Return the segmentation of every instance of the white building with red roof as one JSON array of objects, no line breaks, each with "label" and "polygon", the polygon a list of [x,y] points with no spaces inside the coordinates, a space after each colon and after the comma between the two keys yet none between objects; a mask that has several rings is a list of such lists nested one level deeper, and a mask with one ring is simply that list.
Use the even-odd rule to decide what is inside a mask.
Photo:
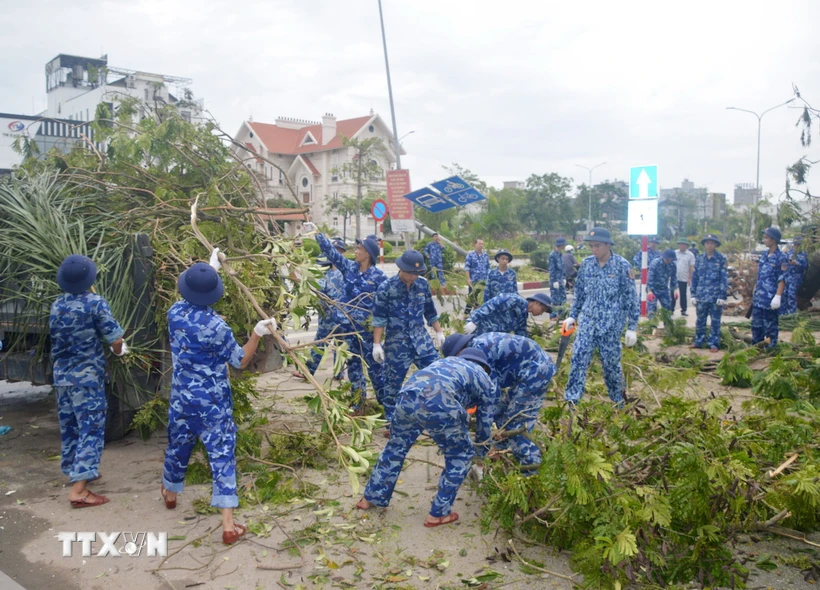
[{"label": "white building with red roof", "polygon": [[[384,152],[372,158],[383,172],[381,177],[370,182],[369,188],[363,188],[363,197],[369,192],[385,192],[384,172],[395,167],[395,144],[391,130],[378,114],[372,111],[369,115],[348,119],[338,119],[332,114],[323,115],[321,122],[279,117],[274,124],[257,122],[252,120],[243,121],[235,140],[263,158],[255,157],[239,147],[234,147],[236,154],[255,170],[264,181],[267,200],[280,199],[293,200],[288,181],[296,192],[299,204],[310,208],[312,222],[328,224],[336,233],[351,237],[355,230],[355,219],[348,219],[348,228],[343,227],[343,217],[332,209],[333,203],[347,196],[356,196],[355,180],[343,172],[345,165],[354,162],[355,149],[343,146],[343,136],[352,139],[382,138]],[[373,222],[369,215],[362,215],[362,235],[373,233]],[[292,224],[291,233],[300,230],[296,224]]]}]

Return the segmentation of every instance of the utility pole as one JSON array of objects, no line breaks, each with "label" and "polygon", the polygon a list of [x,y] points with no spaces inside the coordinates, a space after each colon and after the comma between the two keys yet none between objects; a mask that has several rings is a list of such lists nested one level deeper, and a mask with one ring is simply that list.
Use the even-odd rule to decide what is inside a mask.
[{"label": "utility pole", "polygon": [[584,166],[575,164],[576,166],[581,168],[587,170],[589,174],[588,189],[589,192],[588,205],[587,232],[591,230],[593,226],[592,213],[592,171],[601,166],[605,165],[607,162],[603,162],[591,168]]}]

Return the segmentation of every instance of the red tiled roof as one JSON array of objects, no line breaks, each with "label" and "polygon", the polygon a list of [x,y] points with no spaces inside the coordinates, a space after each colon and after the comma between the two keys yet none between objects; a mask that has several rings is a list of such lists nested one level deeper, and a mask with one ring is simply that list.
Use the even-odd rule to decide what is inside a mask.
[{"label": "red tiled roof", "polygon": [[[351,138],[371,119],[372,115],[350,119],[338,120],[336,124],[336,135],[327,145],[323,145],[322,130],[321,124],[307,126],[300,129],[286,129],[273,124],[254,122],[247,122],[259,139],[270,152],[293,155],[336,149],[343,147],[341,136]],[[299,147],[308,130],[318,143],[310,143]]]},{"label": "red tiled roof", "polygon": [[314,165],[307,155],[302,155],[301,157],[314,176],[321,176],[318,170]]},{"label": "red tiled roof", "polygon": [[[255,148],[252,143],[246,142],[245,141],[245,145],[252,153],[257,153],[256,149]],[[257,162],[262,162],[262,158],[256,157]]]}]

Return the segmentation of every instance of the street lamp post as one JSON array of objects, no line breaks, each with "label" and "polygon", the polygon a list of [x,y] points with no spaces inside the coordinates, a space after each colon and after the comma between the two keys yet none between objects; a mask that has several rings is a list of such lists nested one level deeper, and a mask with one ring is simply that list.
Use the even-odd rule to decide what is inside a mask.
[{"label": "street lamp post", "polygon": [[588,218],[587,223],[587,231],[590,231],[593,226],[592,215],[592,172],[597,168],[606,164],[606,161],[596,165],[591,168],[584,166],[575,164],[576,166],[581,168],[587,170],[589,174],[589,180],[588,184],[589,196]]},{"label": "street lamp post", "polygon": [[735,107],[726,107],[727,110],[735,110],[752,114],[756,117],[758,121],[757,144],[757,158],[756,181],[755,187],[759,190],[760,153],[761,139],[761,122],[764,115],[769,112],[790,103],[796,99],[792,98],[782,103],[777,105],[766,110],[759,114],[753,111]]},{"label": "street lamp post", "polygon": [[[780,107],[788,104],[795,100],[795,97],[766,110],[759,114],[750,110],[734,107],[726,107],[727,110],[735,110],[752,114],[758,119],[757,146],[756,182],[755,187],[757,192],[756,199],[762,198],[759,182],[760,162],[761,130],[761,124],[763,116],[767,113]],[[751,250],[755,228],[754,219],[754,211],[750,209],[750,230],[748,242]]]}]

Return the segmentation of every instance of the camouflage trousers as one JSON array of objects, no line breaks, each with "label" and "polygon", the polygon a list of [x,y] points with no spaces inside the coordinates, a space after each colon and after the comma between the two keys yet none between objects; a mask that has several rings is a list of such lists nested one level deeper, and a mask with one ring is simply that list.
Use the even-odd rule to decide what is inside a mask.
[{"label": "camouflage trousers", "polygon": [[784,315],[796,313],[798,311],[797,302],[797,292],[800,286],[800,283],[792,282],[787,281],[783,296],[783,303],[780,309],[780,315]]},{"label": "camouflage trousers", "polygon": [[648,317],[652,317],[657,310],[658,301],[663,308],[673,312],[674,310],[674,301],[672,296],[668,293],[662,293],[654,292],[656,297],[655,301],[647,301],[647,313]]},{"label": "camouflage trousers", "polygon": [[[403,342],[399,339],[387,340],[384,344],[385,355],[384,372],[384,388],[382,397],[379,401],[385,409],[385,418],[390,424],[393,416],[397,397],[411,365],[415,365],[418,370],[423,369],[441,358],[431,340],[425,348],[429,349],[420,354],[412,342]],[[431,339],[425,332],[424,337]]]},{"label": "camouflage trousers", "polygon": [[598,350],[601,360],[604,378],[610,399],[618,404],[623,401],[624,386],[621,362],[621,330],[614,330],[610,332],[594,333],[591,326],[587,330],[583,324],[578,327],[576,339],[574,343],[569,377],[565,392],[565,398],[568,402],[575,403],[579,402],[584,392],[586,376],[594,351]]},{"label": "camouflage trousers", "polygon": [[425,430],[439,447],[445,458],[445,467],[440,477],[429,515],[436,517],[446,516],[450,513],[458,491],[468,472],[475,452],[468,428],[468,416],[465,409],[450,395],[438,393],[427,397],[414,390],[404,390],[399,395],[390,431],[390,439],[381,453],[364,492],[365,499],[377,506],[386,507],[390,501],[407,454],[420,434]]},{"label": "camouflage trousers", "polygon": [[73,482],[92,479],[98,476],[102,450],[104,446],[105,426],[107,406],[104,383],[100,382],[96,387],[55,386],[61,435],[61,470]]},{"label": "camouflage trousers", "polygon": [[711,328],[708,343],[709,347],[720,348],[720,326],[723,307],[713,302],[704,302],[698,301],[696,308],[697,317],[696,324],[696,332],[693,345],[701,347],[706,339],[706,329],[707,319],[711,317]]},{"label": "camouflage trousers", "polygon": [[562,305],[567,301],[566,288],[562,286],[558,288],[550,288],[550,299],[554,307]]},{"label": "camouflage trousers", "polygon": [[437,278],[441,286],[446,286],[446,280],[444,272],[442,268],[438,268],[434,266],[432,266],[427,275],[429,280],[434,280]]},{"label": "camouflage trousers", "polygon": [[[377,363],[373,359],[373,332],[362,331],[358,334],[362,337],[360,338],[355,334],[344,338],[348,342],[349,351],[355,355],[349,358],[347,366],[347,376],[353,387],[354,392],[359,393],[362,402],[367,398],[367,389],[363,366],[363,361],[367,366],[367,371],[377,399],[380,403],[383,397],[384,385],[384,373],[382,365]],[[344,331],[353,331],[349,329]]]},{"label": "camouflage trousers", "polygon": [[[311,358],[306,361],[305,365],[312,375],[315,373],[323,357],[328,341],[315,343],[311,351]],[[317,341],[327,339],[334,331],[338,332],[337,326],[333,321],[320,320],[317,331],[314,338]],[[335,352],[334,359],[335,361]]]},{"label": "camouflage trousers", "polygon": [[778,343],[779,329],[779,310],[768,309],[755,306],[753,308],[751,325],[752,331],[752,343],[753,345],[763,341],[766,337],[770,337],[770,347],[774,346]]},{"label": "camouflage trousers", "polygon": [[[499,405],[499,410],[496,414],[495,421],[498,428],[510,431],[524,428],[527,432],[531,432],[540,414],[550,380],[555,372],[555,365],[548,359],[543,362],[530,362],[518,381],[508,389],[505,397]],[[538,446],[523,433],[498,442],[496,446],[501,449],[509,449],[521,465],[540,465],[542,455]]]},{"label": "camouflage trousers", "polygon": [[206,449],[213,480],[211,505],[218,508],[233,508],[238,506],[235,451],[236,445],[236,428],[230,408],[209,407],[203,404],[187,404],[172,395],[172,400],[169,412],[168,441],[164,464],[163,485],[167,490],[177,493],[182,492],[188,464],[197,439],[201,439]]}]

